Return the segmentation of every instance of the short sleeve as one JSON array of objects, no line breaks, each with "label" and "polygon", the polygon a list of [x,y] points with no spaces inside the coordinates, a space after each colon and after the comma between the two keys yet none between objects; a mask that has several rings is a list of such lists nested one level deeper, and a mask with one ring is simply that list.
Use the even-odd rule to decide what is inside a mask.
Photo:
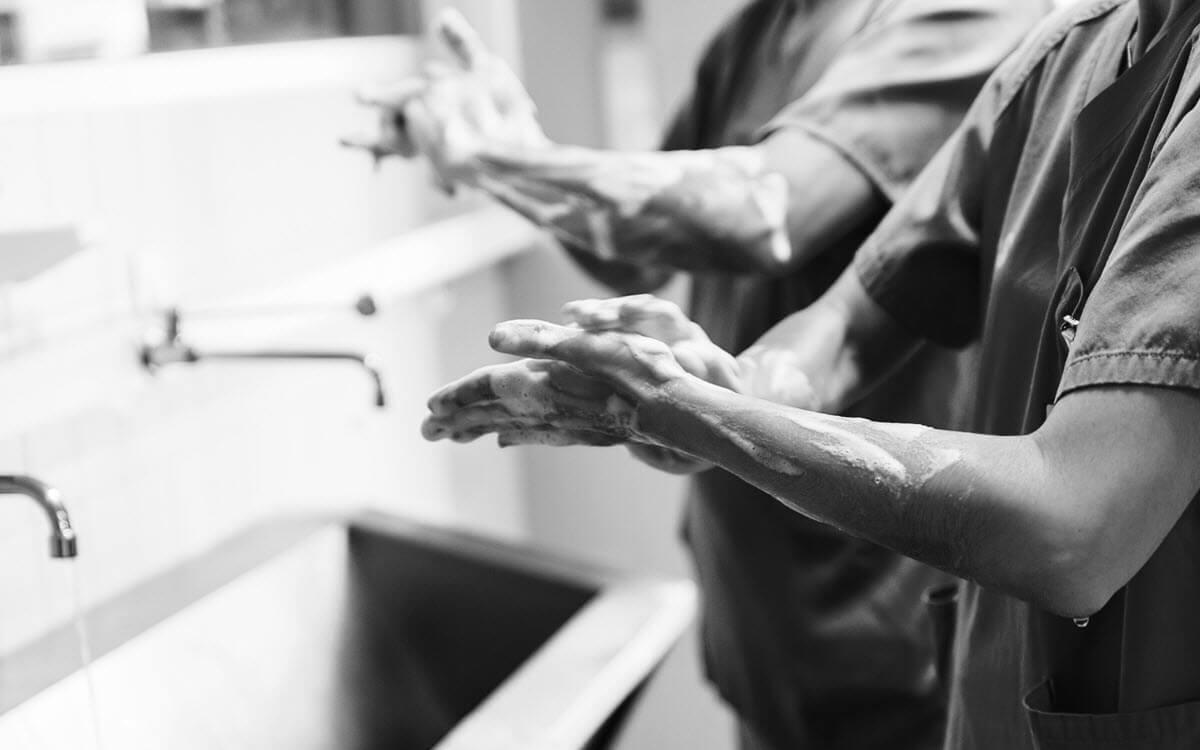
[{"label": "short sleeve", "polygon": [[1002,140],[993,148],[997,130],[1006,117],[1013,117],[1009,109],[1046,58],[1078,21],[1102,11],[1098,3],[1095,8],[1064,9],[1043,21],[991,75],[956,130],[855,255],[853,268],[869,294],[902,326],[916,336],[950,347],[963,347],[978,336],[981,323],[981,227],[988,187],[1000,168],[995,151],[1020,152],[1021,144]]},{"label": "short sleeve", "polygon": [[902,326],[915,335],[946,346],[959,347],[969,343],[977,333],[981,265],[979,228],[988,158],[1000,88],[999,80],[991,80],[960,126],[854,256],[853,267],[868,293]]},{"label": "short sleeve", "polygon": [[890,201],[896,201],[961,120],[986,79],[1052,5],[1047,0],[898,0],[876,4],[880,9],[841,49],[832,64],[807,94],[781,111],[760,133],[763,138],[783,128],[799,128],[836,149],[863,171]]},{"label": "short sleeve", "polygon": [[1200,166],[1195,159],[1200,150],[1200,114],[1193,108],[1167,137],[1148,170],[1107,263],[1078,318],[1080,322],[1068,356],[1058,395],[1086,387],[1104,385],[1144,385],[1183,388],[1200,391]]}]

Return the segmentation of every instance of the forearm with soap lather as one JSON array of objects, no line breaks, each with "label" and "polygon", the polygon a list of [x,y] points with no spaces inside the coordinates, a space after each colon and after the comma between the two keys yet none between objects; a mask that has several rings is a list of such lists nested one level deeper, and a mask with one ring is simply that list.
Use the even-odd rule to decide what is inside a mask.
[{"label": "forearm with soap lather", "polygon": [[673,271],[724,271],[780,275],[794,271],[867,222],[874,222],[885,208],[885,201],[865,175],[833,149],[798,130],[782,130],[756,146],[705,150],[626,153],[557,146],[522,153],[494,151],[483,154],[481,187],[557,235],[586,271],[624,293],[650,291],[665,282]]},{"label": "forearm with soap lather", "polygon": [[[1200,470],[1187,458],[1200,449],[1200,397],[1164,388],[1092,388],[1066,394],[1041,429],[1029,435],[991,436],[831,416],[772,402],[809,403],[809,409],[834,410],[855,399],[906,358],[917,345],[864,291],[851,270],[819,302],[776,327],[738,359],[741,383],[737,392],[689,377],[668,378],[643,391],[631,391],[636,408],[635,439],[673,449],[726,468],[805,515],[1066,616],[1092,615],[1143,566],[1200,488]],[[807,380],[796,380],[797,368],[809,367]]]}]

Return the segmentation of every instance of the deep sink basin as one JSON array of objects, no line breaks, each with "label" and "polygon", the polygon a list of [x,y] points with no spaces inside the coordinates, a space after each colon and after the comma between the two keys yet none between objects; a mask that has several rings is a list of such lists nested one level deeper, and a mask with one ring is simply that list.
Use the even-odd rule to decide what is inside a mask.
[{"label": "deep sink basin", "polygon": [[[516,547],[370,514],[347,521],[290,521],[253,530],[91,612],[87,618],[97,656],[91,670],[101,747],[105,750],[417,750],[516,749],[602,747],[612,736],[623,712],[690,620],[696,593],[689,582],[623,578]],[[80,669],[72,629],[63,629],[0,662],[0,748],[77,750],[96,746],[85,675]]]}]

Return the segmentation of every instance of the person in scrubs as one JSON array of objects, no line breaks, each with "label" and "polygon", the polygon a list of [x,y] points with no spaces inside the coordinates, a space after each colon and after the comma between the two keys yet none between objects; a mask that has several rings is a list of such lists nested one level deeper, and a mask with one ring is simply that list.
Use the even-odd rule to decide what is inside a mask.
[{"label": "person in scrubs", "polygon": [[[433,439],[457,432],[545,432],[561,443],[627,442],[675,453],[680,464],[719,465],[772,495],[794,511],[966,578],[959,614],[946,749],[1175,750],[1200,747],[1200,259],[1200,3],[1181,0],[1093,0],[1065,7],[1045,22],[993,76],[953,137],[860,249],[851,266],[815,304],[777,325],[736,359],[712,344],[677,311],[644,297],[576,303],[571,328],[533,320],[503,323],[491,333],[495,349],[530,358],[477,372],[435,394],[424,432]],[[980,379],[968,431],[827,416],[860,397],[927,339],[951,346],[980,342]]]},{"label": "person in scrubs", "polygon": [[[583,149],[551,143],[538,128],[533,106],[514,75],[483,47],[461,17],[448,16],[436,27],[455,64],[368,96],[386,112],[384,139],[364,144],[378,152],[426,156],[443,188],[480,188],[553,232],[584,270],[621,292],[654,290],[679,273],[690,274],[692,313],[721,347],[741,351],[781,318],[812,303],[845,268],[856,248],[949,135],[992,70],[1049,7],[1042,0],[760,1],[749,3],[718,33],[698,67],[693,91],[665,135],[662,152],[634,153]],[[886,549],[790,512],[760,490],[718,467],[694,476],[683,528],[703,593],[702,636],[706,673],[738,717],[745,748],[931,748],[940,745],[945,708],[933,670],[933,640],[920,595],[949,577]],[[950,351],[931,346],[915,356],[870,398],[844,404],[846,414],[953,427],[955,408],[947,397],[961,368]],[[661,468],[674,469],[671,455],[631,443],[633,454]]]}]

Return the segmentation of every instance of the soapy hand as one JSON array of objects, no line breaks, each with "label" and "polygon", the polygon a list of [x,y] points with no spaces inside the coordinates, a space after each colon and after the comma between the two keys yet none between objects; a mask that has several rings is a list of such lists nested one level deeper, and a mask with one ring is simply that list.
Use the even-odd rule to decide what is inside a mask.
[{"label": "soapy hand", "polygon": [[621,443],[657,443],[639,428],[638,411],[664,397],[675,382],[690,377],[674,358],[667,344],[638,334],[613,331],[591,332],[541,321],[521,320],[499,324],[489,338],[495,350],[528,358],[513,363],[483,368],[439,390],[429,400],[430,415],[422,427],[426,438],[468,441],[488,433],[496,433],[503,444],[530,443],[605,445]]},{"label": "soapy hand", "polygon": [[676,303],[647,294],[605,299],[588,299],[568,303],[561,309],[565,322],[591,332],[616,331],[644,336],[665,343],[678,364],[690,374],[707,381],[735,391],[741,391],[738,361],[733,356],[713,343],[701,327],[687,317]]},{"label": "soapy hand", "polygon": [[377,136],[343,139],[345,145],[365,149],[378,159],[393,155],[407,157],[424,156],[432,166],[436,184],[451,194],[459,184],[474,185],[477,177],[476,156],[484,144],[521,150],[543,146],[548,142],[536,118],[536,108],[518,78],[505,62],[487,49],[475,31],[458,12],[451,9],[441,12],[434,25],[432,36],[450,58],[450,63],[430,62],[421,74],[392,85],[363,88],[358,96],[361,102],[380,110],[380,130]]},{"label": "soapy hand", "polygon": [[736,360],[713,343],[675,304],[646,295],[606,300],[586,300],[568,304],[563,311],[571,326],[559,326],[539,321],[514,321],[497,326],[490,339],[496,350],[533,358],[482,369],[439,390],[429,401],[430,415],[423,425],[423,435],[432,440],[448,438],[465,443],[494,432],[500,444],[595,445],[625,444],[637,458],[659,469],[675,473],[692,473],[710,465],[665,445],[638,428],[638,409],[663,396],[672,383],[693,375],[733,389],[738,381]]},{"label": "soapy hand", "polygon": [[428,400],[429,414],[421,429],[428,440],[450,439],[459,442],[470,442],[486,434],[496,434],[501,446],[532,443],[555,445],[611,445],[624,441],[631,409],[609,386],[563,363],[543,360],[526,359],[515,362],[482,368],[442,388]]},{"label": "soapy hand", "polygon": [[[564,306],[563,315],[567,322],[588,331],[620,331],[647,336],[667,344],[676,360],[690,374],[707,381],[735,391],[742,389],[737,359],[713,343],[701,327],[689,319],[675,303],[645,294],[608,299],[593,299],[571,302]],[[679,474],[692,473],[706,469],[712,466],[683,453],[659,446],[631,442],[627,447],[631,454],[643,462],[663,471]]]}]

